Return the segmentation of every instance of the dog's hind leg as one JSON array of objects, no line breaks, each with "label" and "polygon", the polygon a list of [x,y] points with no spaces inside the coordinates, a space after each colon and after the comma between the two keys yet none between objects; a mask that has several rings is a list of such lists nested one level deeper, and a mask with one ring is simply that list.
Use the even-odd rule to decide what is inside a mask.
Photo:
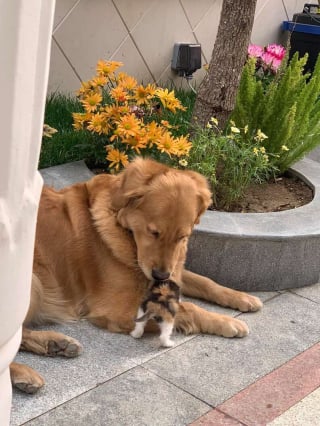
[{"label": "dog's hind leg", "polygon": [[244,337],[249,333],[248,326],[242,321],[228,316],[207,311],[189,302],[180,302],[178,311],[175,317],[175,327],[178,331],[182,331],[186,334],[200,333],[213,334],[225,337]]},{"label": "dog's hind leg", "polygon": [[82,346],[77,340],[58,332],[50,331],[45,331],[31,330],[24,327],[22,334],[22,339],[20,349],[23,350],[36,353],[36,354],[48,356],[57,356],[59,355],[67,357],[75,357],[79,355],[82,351]]},{"label": "dog's hind leg", "polygon": [[13,362],[10,365],[10,373],[12,385],[24,392],[31,394],[33,394],[39,390],[45,383],[43,378],[36,371],[29,367],[25,365]]}]

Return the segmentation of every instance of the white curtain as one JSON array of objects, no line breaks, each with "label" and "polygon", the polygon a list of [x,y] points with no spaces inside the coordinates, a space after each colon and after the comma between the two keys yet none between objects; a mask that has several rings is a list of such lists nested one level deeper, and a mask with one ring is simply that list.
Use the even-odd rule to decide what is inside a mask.
[{"label": "white curtain", "polygon": [[19,347],[22,323],[28,307],[30,290],[35,227],[38,203],[43,181],[37,171],[37,166],[40,148],[49,65],[51,41],[55,0],[0,0],[0,56],[1,60],[0,71],[0,426],[9,424],[11,400],[11,387],[8,367]]}]

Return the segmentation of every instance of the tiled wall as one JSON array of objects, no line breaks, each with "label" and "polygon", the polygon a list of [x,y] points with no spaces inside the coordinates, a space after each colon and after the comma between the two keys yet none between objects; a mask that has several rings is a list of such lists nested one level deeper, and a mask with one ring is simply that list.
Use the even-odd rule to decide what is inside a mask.
[{"label": "tiled wall", "polygon": [[[79,88],[80,81],[88,79],[93,75],[96,62],[100,59],[117,60],[124,62],[124,70],[136,77],[139,81],[165,83],[173,81],[177,88],[183,83],[171,70],[171,61],[174,42],[201,43],[203,55],[203,63],[209,62],[219,22],[222,0],[56,0],[56,6],[49,85],[49,92],[56,91],[72,92]],[[252,36],[252,42],[259,44],[266,44],[279,41],[281,36],[281,24],[283,20],[291,19],[294,12],[301,12],[305,1],[299,0],[258,0]],[[199,70],[194,75],[197,84],[202,80],[204,70]]]}]

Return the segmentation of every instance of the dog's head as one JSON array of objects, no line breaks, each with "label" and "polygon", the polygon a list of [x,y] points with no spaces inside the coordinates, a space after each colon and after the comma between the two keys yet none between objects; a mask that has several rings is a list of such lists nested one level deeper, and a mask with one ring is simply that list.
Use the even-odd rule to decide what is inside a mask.
[{"label": "dog's head", "polygon": [[206,210],[211,201],[211,195],[205,178],[193,171],[181,171],[173,169],[151,160],[135,159],[119,176],[118,186],[112,195],[112,206],[117,212],[117,220],[121,226],[131,231],[137,247],[137,260],[140,267],[148,279],[165,280],[175,275],[175,271],[182,267],[185,260],[188,240],[194,226],[199,220],[200,215]]}]

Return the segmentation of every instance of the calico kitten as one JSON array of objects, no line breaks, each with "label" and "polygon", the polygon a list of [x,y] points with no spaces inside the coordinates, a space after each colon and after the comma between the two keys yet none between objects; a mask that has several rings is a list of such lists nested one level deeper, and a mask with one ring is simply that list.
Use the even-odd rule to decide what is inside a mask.
[{"label": "calico kitten", "polygon": [[179,286],[174,282],[170,280],[166,280],[164,281],[154,281],[149,289],[147,297],[143,301],[139,308],[137,315],[135,329],[130,333],[132,337],[139,338],[143,335],[145,326],[149,319],[154,319],[158,324],[161,332],[160,337],[160,345],[166,347],[170,347],[174,345],[174,343],[170,338],[174,325],[174,319],[179,307],[180,291]]}]

